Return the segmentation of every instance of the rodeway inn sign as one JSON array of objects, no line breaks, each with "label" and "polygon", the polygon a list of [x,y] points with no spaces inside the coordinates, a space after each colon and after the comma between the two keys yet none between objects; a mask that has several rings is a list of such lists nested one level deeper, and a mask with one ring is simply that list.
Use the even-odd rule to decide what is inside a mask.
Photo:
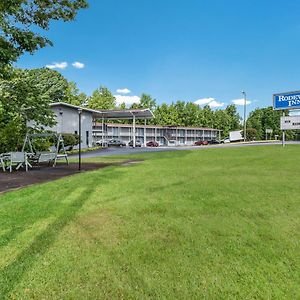
[{"label": "rodeway inn sign", "polygon": [[300,109],[300,91],[294,91],[296,92],[291,92],[276,94],[273,95],[273,108],[276,110],[283,110],[288,109],[286,110],[296,109]]}]

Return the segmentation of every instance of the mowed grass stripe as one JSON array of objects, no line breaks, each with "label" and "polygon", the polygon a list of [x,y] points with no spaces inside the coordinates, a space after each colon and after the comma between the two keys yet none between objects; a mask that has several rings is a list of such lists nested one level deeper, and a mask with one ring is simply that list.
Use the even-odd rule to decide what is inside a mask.
[{"label": "mowed grass stripe", "polygon": [[180,299],[201,298],[216,299],[229,298],[250,299],[255,298],[296,299],[300,294],[299,282],[300,274],[299,240],[300,236],[299,157],[300,146],[289,146],[284,149],[278,146],[223,149],[211,149],[203,151],[184,151],[142,154],[127,157],[144,159],[144,163],[123,167],[113,167],[66,178],[53,182],[13,192],[0,196],[0,298],[45,299],[78,299],[149,298]]}]

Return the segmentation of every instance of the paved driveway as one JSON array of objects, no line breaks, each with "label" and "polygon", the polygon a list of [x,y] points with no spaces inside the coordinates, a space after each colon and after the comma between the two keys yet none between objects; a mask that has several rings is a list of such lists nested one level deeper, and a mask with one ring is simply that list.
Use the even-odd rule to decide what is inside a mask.
[{"label": "paved driveway", "polygon": [[[82,153],[82,158],[89,158],[103,156],[122,155],[140,153],[155,152],[170,151],[193,150],[203,150],[213,148],[221,148],[240,147],[257,146],[276,145],[280,145],[281,141],[276,142],[262,142],[240,143],[233,143],[216,145],[198,146],[189,146],[167,147],[143,147],[139,148],[121,147],[123,148],[115,147],[110,147],[105,149],[101,149],[89,152]],[[287,144],[300,144],[300,142],[287,142]],[[78,157],[78,155],[72,155],[72,157]]]}]

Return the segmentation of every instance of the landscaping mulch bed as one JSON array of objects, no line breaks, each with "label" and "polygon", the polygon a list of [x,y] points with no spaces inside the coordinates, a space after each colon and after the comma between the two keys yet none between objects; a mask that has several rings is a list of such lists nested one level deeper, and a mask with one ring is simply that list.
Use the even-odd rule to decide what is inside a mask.
[{"label": "landscaping mulch bed", "polygon": [[[77,163],[70,163],[69,165],[63,164],[59,164],[55,167],[44,165],[38,167],[34,167],[27,172],[23,170],[15,171],[15,169],[12,173],[8,172],[4,172],[0,171],[0,193],[6,192],[11,190],[20,188],[28,186],[33,184],[46,182],[50,181],[75,174],[80,173]],[[119,164],[113,163],[82,163],[81,172],[88,171],[97,170],[109,166]],[[129,161],[125,163],[130,163]],[[118,165],[123,165],[122,163]]]}]

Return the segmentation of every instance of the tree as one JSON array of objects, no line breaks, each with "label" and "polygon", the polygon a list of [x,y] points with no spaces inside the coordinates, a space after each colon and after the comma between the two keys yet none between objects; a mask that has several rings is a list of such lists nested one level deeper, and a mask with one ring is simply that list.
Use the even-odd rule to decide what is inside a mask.
[{"label": "tree", "polygon": [[[150,109],[153,113],[156,108],[156,100],[152,98],[149,94],[144,94],[144,92],[141,96],[140,101],[139,103],[134,103],[129,107],[132,109]],[[153,124],[155,120],[151,119],[146,122],[149,124]],[[137,120],[137,124],[144,124],[144,120]],[[126,109],[126,106],[125,107]]]},{"label": "tree", "polygon": [[109,89],[103,86],[99,87],[101,88],[95,90],[92,94],[92,95],[88,100],[88,107],[92,109],[114,109],[116,106],[116,100],[115,98],[109,90]]},{"label": "tree", "polygon": [[183,124],[185,126],[197,126],[199,121],[199,106],[191,102],[187,102],[185,105],[185,112],[183,116],[184,117]]},{"label": "tree", "polygon": [[141,108],[147,108],[151,110],[152,111],[154,111],[156,107],[156,100],[152,98],[149,94],[144,94],[144,92],[141,96],[139,106]]},{"label": "tree", "polygon": [[43,71],[39,70],[15,70],[13,76],[10,80],[0,80],[0,152],[15,150],[20,149],[23,140],[27,129],[27,121],[33,121],[33,124],[39,125],[52,126],[55,124],[53,112],[49,105],[52,99],[59,100],[61,95],[56,87],[52,89],[43,85]]},{"label": "tree", "polygon": [[23,70],[19,70],[15,71],[20,74],[15,76],[24,76],[24,79],[30,79],[35,87],[39,90],[41,94],[51,99],[51,102],[61,102],[66,101],[67,95],[68,83],[66,79],[57,71],[46,68],[39,68],[41,69]]},{"label": "tree", "polygon": [[7,74],[7,70],[9,65],[17,60],[23,53],[28,52],[32,54],[35,51],[48,45],[52,45],[52,42],[47,38],[37,33],[43,30],[48,30],[51,20],[58,20],[69,21],[74,19],[79,9],[88,7],[86,0],[53,0],[49,1],[35,0],[6,0],[0,2],[0,73],[2,77]]},{"label": "tree", "polygon": [[[253,141],[257,139],[257,130],[254,128],[247,128],[246,131],[246,140],[249,141]],[[244,133],[242,130],[242,137],[244,137]]]},{"label": "tree", "polygon": [[155,118],[154,123],[158,125],[177,125],[178,123],[178,115],[173,102],[171,105],[164,103],[161,105],[157,106],[157,108],[155,111]]},{"label": "tree", "polygon": [[80,92],[75,82],[68,82],[66,90],[66,95],[65,102],[70,104],[78,106],[82,106],[86,104],[88,99],[87,95],[84,93]]},{"label": "tree", "polygon": [[[272,129],[274,135],[278,135],[281,136],[280,123],[281,112],[280,111],[276,111],[270,106],[271,107],[263,108],[258,108],[251,112],[247,120],[247,127],[251,128],[255,128],[257,131],[257,138],[260,139],[264,139],[265,137],[265,133],[266,129]],[[289,131],[288,133],[287,131],[287,139],[289,139],[293,138],[293,131]]]},{"label": "tree", "polygon": [[238,113],[237,112],[236,106],[232,104],[233,105],[228,105],[225,109],[221,110],[219,109],[214,112],[213,121],[213,127],[222,130],[222,134],[221,132],[223,138],[228,137],[229,133],[229,131],[236,130],[240,128],[240,117]]},{"label": "tree", "polygon": [[213,127],[214,121],[214,113],[210,107],[209,105],[205,105],[202,110],[201,117],[201,126],[209,127]]},{"label": "tree", "polygon": [[233,104],[229,105],[225,108],[225,113],[229,116],[230,122],[229,130],[235,130],[240,128],[240,122],[241,118],[238,113],[237,110],[236,106]]}]

